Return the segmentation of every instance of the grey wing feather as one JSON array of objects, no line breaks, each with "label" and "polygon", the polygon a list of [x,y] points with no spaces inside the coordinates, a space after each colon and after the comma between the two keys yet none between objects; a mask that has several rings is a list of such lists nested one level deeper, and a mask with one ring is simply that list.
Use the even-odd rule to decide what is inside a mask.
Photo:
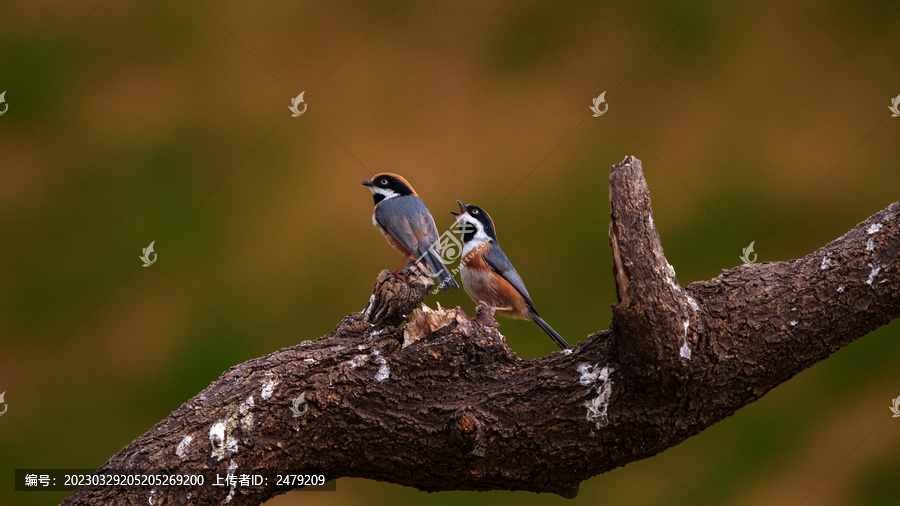
[{"label": "grey wing feather", "polygon": [[[441,258],[441,249],[436,227],[433,218],[422,200],[415,196],[402,196],[388,199],[381,202],[375,212],[375,221],[405,247],[417,261],[424,260],[430,270],[432,275],[437,277],[441,288],[446,291],[451,288],[457,289],[458,285],[444,264]],[[419,230],[420,237],[416,237],[412,224]]]},{"label": "grey wing feather", "polygon": [[533,303],[529,295],[522,279],[504,253],[497,244],[493,244],[483,258],[490,268],[497,272],[513,286],[525,299],[533,311]]},{"label": "grey wing feather", "polygon": [[434,222],[424,203],[418,196],[400,196],[381,201],[375,213],[375,218],[379,225],[401,243],[412,253],[417,257],[423,254],[428,249],[420,247],[422,242],[415,235],[410,224],[418,222],[424,234],[423,238],[429,246],[437,241],[438,236]]},{"label": "grey wing feather", "polygon": [[529,307],[530,313],[529,319],[532,319],[543,331],[549,335],[552,339],[561,349],[565,349],[569,347],[566,341],[541,318],[537,313],[521,278],[504,253],[495,243],[484,256],[484,260],[490,268],[497,272],[513,286],[524,298]]}]

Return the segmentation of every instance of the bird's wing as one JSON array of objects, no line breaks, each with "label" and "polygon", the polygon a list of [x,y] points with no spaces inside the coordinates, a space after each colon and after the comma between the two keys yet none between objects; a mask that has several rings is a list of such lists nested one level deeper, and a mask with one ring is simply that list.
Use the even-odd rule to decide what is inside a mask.
[{"label": "bird's wing", "polygon": [[419,220],[419,229],[421,236],[419,237],[420,243],[423,247],[419,254],[424,253],[428,248],[433,247],[438,256],[442,253],[439,241],[439,237],[433,217],[426,207],[421,199],[413,197],[419,201],[420,207],[418,216]]},{"label": "bird's wing", "polygon": [[533,303],[521,277],[517,272],[501,248],[494,243],[489,250],[484,254],[483,258],[486,264],[493,270],[499,274],[513,286],[524,298],[529,307],[533,310]]},{"label": "bird's wing", "polygon": [[430,245],[436,242],[438,238],[435,224],[425,204],[418,196],[401,196],[384,200],[378,206],[375,213],[376,222],[417,257],[422,255],[429,248],[420,246],[424,243]]}]

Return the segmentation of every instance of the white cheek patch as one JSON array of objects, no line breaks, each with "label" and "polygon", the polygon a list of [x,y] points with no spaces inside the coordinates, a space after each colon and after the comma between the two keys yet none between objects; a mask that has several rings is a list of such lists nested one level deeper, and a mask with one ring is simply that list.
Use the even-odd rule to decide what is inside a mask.
[{"label": "white cheek patch", "polygon": [[370,187],[370,191],[374,194],[383,196],[385,200],[394,197],[399,196],[399,194],[392,190],[388,189],[375,187]]},{"label": "white cheek patch", "polygon": [[463,225],[468,231],[475,230],[475,234],[469,242],[480,243],[490,241],[490,237],[486,233],[483,225],[481,222],[467,214],[460,216],[460,221],[464,221]]},{"label": "white cheek patch", "polygon": [[478,221],[468,215],[464,215],[463,219],[466,225],[470,227],[474,227],[475,235],[463,244],[463,248],[462,255],[464,259],[474,250],[481,247],[492,240],[490,238],[486,233],[482,224]]}]

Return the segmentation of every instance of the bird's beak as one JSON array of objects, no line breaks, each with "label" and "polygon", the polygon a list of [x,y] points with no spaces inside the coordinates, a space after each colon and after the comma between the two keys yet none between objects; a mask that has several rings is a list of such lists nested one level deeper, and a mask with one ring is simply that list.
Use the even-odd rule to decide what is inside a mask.
[{"label": "bird's beak", "polygon": [[370,180],[365,180],[360,183],[363,185],[369,187],[373,186],[374,183]]},{"label": "bird's beak", "polygon": [[451,214],[455,216],[460,216],[461,214],[465,214],[467,211],[466,207],[464,203],[458,200],[457,201],[457,202],[460,208],[460,213],[452,211],[451,210]]}]

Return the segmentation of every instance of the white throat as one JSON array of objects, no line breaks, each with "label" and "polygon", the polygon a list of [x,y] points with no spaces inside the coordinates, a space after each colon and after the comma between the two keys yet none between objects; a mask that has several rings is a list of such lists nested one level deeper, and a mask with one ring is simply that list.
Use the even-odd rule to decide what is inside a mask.
[{"label": "white throat", "polygon": [[484,244],[492,242],[492,240],[486,233],[483,224],[468,214],[463,214],[458,219],[458,223],[464,226],[475,227],[476,234],[463,245],[462,255],[465,256],[474,249],[483,246]]}]

